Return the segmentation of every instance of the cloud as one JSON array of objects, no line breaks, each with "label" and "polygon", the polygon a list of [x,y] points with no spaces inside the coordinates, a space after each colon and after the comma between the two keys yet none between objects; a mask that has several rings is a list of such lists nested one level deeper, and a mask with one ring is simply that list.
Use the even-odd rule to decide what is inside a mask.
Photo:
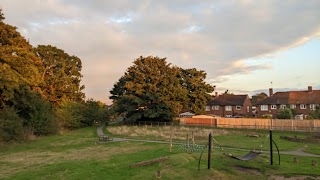
[{"label": "cloud", "polygon": [[211,82],[218,82],[234,74],[246,74],[258,70],[271,69],[272,65],[264,62],[250,63],[247,58],[266,56],[302,44],[316,36],[319,36],[320,24],[318,17],[320,17],[320,1],[311,0],[307,3],[299,0],[285,1],[254,1],[250,0],[232,1],[203,1],[199,2],[190,0],[184,1],[151,1],[147,0],[135,1],[126,0],[122,1],[102,1],[70,0],[66,1],[56,0],[32,0],[28,1],[8,0],[2,0],[2,7],[6,18],[5,22],[17,26],[19,31],[35,46],[39,44],[50,44],[63,49],[68,53],[80,57],[83,63],[83,82],[86,86],[86,96],[108,101],[108,92],[131,64],[133,60],[141,55],[147,56],[152,55],[169,58],[166,60],[175,65],[185,68],[195,67],[206,71]]}]

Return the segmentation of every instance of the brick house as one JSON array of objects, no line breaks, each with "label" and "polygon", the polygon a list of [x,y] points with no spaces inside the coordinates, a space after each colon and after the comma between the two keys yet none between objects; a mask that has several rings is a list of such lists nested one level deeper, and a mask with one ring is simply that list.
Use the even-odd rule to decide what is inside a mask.
[{"label": "brick house", "polygon": [[311,111],[316,109],[317,108],[315,107],[320,105],[320,90],[314,90],[313,91],[312,86],[308,86],[308,90],[306,91],[298,91],[278,92],[274,94],[273,95],[273,90],[271,87],[269,90],[269,97],[268,97],[257,104],[257,117],[261,117],[265,114],[270,114],[273,116],[271,117],[276,117],[280,109],[289,108],[295,110],[296,114],[303,115],[304,118],[308,117],[307,116]]},{"label": "brick house", "polygon": [[209,115],[217,115],[223,117],[233,117],[237,116],[242,117],[251,117],[252,115],[252,107],[250,99],[248,95],[240,95],[224,94],[226,95],[221,95],[217,96],[208,102],[206,106],[206,114]]}]

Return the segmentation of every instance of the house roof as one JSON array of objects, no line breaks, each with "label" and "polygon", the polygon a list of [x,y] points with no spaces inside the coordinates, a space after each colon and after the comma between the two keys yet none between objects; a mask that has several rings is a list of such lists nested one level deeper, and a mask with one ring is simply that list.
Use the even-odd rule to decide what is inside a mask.
[{"label": "house roof", "polygon": [[224,106],[228,105],[230,106],[243,105],[245,101],[248,96],[249,95],[238,95],[224,94],[226,95],[221,95],[208,102],[208,105],[219,105]]},{"label": "house roof", "polygon": [[258,104],[258,105],[285,104],[320,104],[320,90],[313,90],[312,92],[304,91],[294,91],[282,92],[278,92],[267,98],[256,104]]}]

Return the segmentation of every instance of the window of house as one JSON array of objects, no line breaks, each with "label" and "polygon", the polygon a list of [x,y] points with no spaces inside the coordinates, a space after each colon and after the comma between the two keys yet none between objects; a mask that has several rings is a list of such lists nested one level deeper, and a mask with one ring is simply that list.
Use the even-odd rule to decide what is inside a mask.
[{"label": "window of house", "polygon": [[286,105],[280,105],[280,109],[285,109],[286,107]]},{"label": "window of house", "polygon": [[241,106],[236,106],[236,110],[241,110]]},{"label": "window of house", "polygon": [[247,107],[247,111],[249,114],[250,109],[248,105]]},{"label": "window of house", "polygon": [[271,109],[277,109],[277,105],[271,105]]},{"label": "window of house", "polygon": [[210,106],[206,106],[205,109],[206,111],[210,111]]},{"label": "window of house", "polygon": [[216,105],[211,107],[213,108],[211,109],[215,110],[219,110],[219,105]]},{"label": "window of house", "polygon": [[232,110],[232,106],[225,106],[225,110],[227,111],[231,111]]},{"label": "window of house", "polygon": [[300,109],[306,109],[306,105],[304,104],[300,104]]},{"label": "window of house", "polygon": [[316,110],[316,104],[310,104],[310,109],[312,110]]},{"label": "window of house", "polygon": [[261,111],[268,111],[268,105],[262,105],[261,106],[260,105]]},{"label": "window of house", "polygon": [[290,108],[292,109],[296,109],[296,105],[294,104],[290,104]]}]

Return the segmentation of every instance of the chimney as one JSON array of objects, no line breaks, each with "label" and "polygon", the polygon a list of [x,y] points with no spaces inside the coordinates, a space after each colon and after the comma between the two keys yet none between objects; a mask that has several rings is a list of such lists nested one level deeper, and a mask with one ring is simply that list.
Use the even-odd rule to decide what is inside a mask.
[{"label": "chimney", "polygon": [[269,88],[269,96],[272,96],[273,94],[273,88]]},{"label": "chimney", "polygon": [[219,96],[217,91],[216,93],[215,91],[215,97],[218,97]]},{"label": "chimney", "polygon": [[311,93],[312,91],[312,86],[308,86],[308,92]]}]

